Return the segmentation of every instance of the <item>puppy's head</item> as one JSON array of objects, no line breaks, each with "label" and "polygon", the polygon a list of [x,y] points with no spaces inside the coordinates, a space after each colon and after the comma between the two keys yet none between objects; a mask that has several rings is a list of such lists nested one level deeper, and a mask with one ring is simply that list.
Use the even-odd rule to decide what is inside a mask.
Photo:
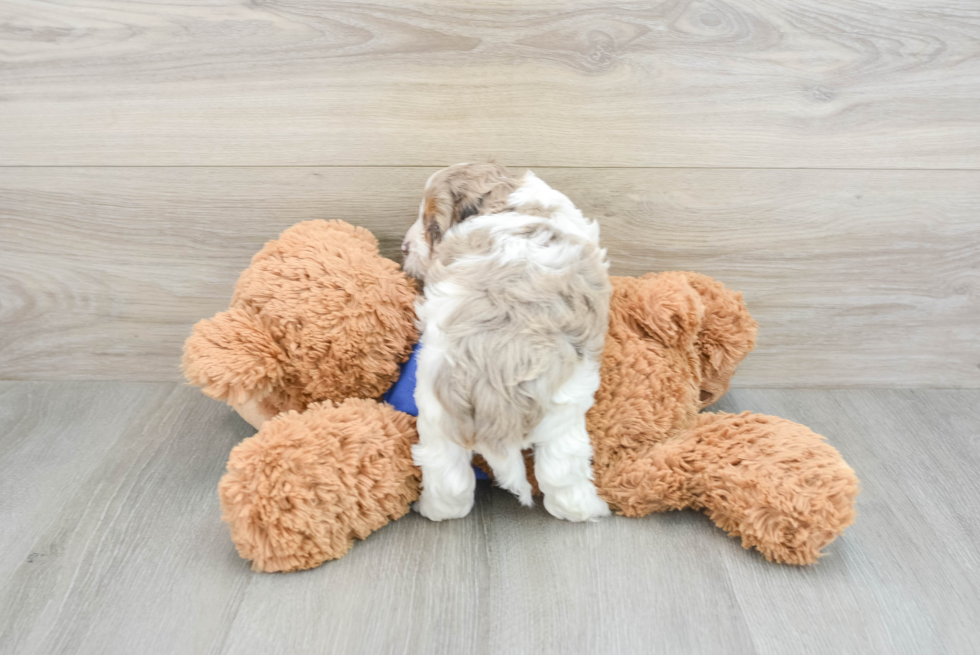
[{"label": "puppy's head", "polygon": [[498,213],[506,210],[509,196],[520,184],[503,166],[491,162],[478,164],[458,164],[441,170],[432,175],[426,183],[418,218],[408,231],[402,245],[404,257],[404,270],[410,275],[423,280],[434,250],[453,226],[472,216]]}]

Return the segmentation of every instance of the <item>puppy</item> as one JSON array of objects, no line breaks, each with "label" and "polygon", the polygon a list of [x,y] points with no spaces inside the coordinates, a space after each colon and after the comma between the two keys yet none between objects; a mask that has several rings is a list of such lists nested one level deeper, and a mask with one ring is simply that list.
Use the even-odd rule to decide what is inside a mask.
[{"label": "puppy", "polygon": [[498,164],[460,164],[437,172],[427,182],[418,218],[404,240],[405,270],[425,283],[417,308],[421,337],[415,397],[418,408],[419,443],[413,448],[413,458],[423,472],[422,494],[414,509],[433,521],[467,516],[474,502],[475,476],[470,463],[474,450],[487,460],[499,485],[515,494],[523,505],[533,504],[521,449],[534,448],[535,473],[548,512],[559,518],[580,522],[610,514],[607,504],[598,496],[592,481],[592,450],[585,417],[600,382],[599,364],[608,322],[610,289],[605,252],[598,247],[599,224],[584,217],[569,199],[530,172],[517,179]]}]

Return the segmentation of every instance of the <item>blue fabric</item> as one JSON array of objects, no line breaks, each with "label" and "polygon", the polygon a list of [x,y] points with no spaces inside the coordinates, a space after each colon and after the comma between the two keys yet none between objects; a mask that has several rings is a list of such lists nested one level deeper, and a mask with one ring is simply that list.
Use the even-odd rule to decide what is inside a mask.
[{"label": "blue fabric", "polygon": [[[418,416],[418,411],[414,395],[416,385],[417,365],[417,358],[420,346],[416,343],[408,361],[401,365],[401,373],[398,380],[394,384],[382,397],[383,401],[390,404],[396,409],[413,416]],[[487,474],[474,465],[477,479],[483,480],[488,479]]]},{"label": "blue fabric", "polygon": [[417,360],[420,345],[416,343],[408,361],[401,365],[401,373],[398,380],[394,384],[383,396],[383,401],[390,404],[396,409],[413,416],[418,416],[418,411],[414,396],[416,384]]}]

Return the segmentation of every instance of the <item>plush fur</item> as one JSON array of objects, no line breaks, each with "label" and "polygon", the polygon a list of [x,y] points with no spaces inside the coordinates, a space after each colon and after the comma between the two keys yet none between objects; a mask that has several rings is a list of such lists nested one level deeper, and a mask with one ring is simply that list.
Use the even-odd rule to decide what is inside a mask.
[{"label": "plush fur", "polygon": [[671,272],[632,278],[614,278],[609,330],[602,365],[602,383],[589,416],[589,430],[593,440],[595,480],[601,496],[620,514],[637,517],[655,512],[690,508],[704,510],[717,525],[773,561],[802,565],[816,560],[822,548],[855,520],[854,500],[858,490],[858,479],[833,448],[806,427],[779,418],[745,413],[739,415],[697,413],[727,390],[731,373],[753,346],[756,328],[740,297],[708,277],[691,273]]},{"label": "plush fur", "polygon": [[399,363],[406,361],[417,338],[413,306],[416,296],[414,284],[394,262],[379,256],[377,240],[368,230],[339,221],[314,220],[295,225],[264,246],[238,280],[229,310],[197,324],[184,346],[183,369],[186,378],[209,396],[232,404],[255,428],[281,411],[303,410],[312,402],[327,400],[339,402],[349,398],[377,398],[399,377]]},{"label": "plush fur", "polygon": [[[809,565],[855,518],[854,501],[860,487],[853,471],[823,438],[801,425],[768,415],[699,413],[700,409],[723,394],[737,365],[753,346],[756,326],[739,295],[703,275],[671,272],[632,278],[613,278],[609,329],[602,358],[601,385],[587,419],[594,453],[594,478],[600,494],[616,512],[629,516],[685,508],[701,509],[720,527],[772,561]],[[345,554],[351,542],[406,512],[418,496],[419,470],[412,464],[410,447],[418,438],[410,418],[370,399],[334,405],[328,403],[278,416],[233,450],[228,471],[219,488],[224,515],[239,553],[261,571],[289,571],[312,567]],[[212,360],[209,375],[199,379],[222,388],[277,394],[283,392],[256,385],[252,367],[233,364],[269,360],[268,342],[250,336],[255,322],[210,322],[209,342],[227,347],[228,370]],[[363,257],[362,293],[369,291],[373,275],[378,293],[394,284],[388,267],[376,253]],[[291,312],[305,316],[305,303],[318,304],[317,290],[333,288],[329,275],[321,276],[309,295],[292,299]],[[333,249],[328,244],[294,244],[295,251],[281,253],[284,259],[319,258]],[[404,322],[389,319],[376,328],[405,336],[403,325],[412,321],[411,302],[391,305],[402,308]],[[188,348],[184,365],[197,371],[197,356],[210,357],[211,349]],[[374,348],[382,334],[370,341],[348,342],[353,350]],[[336,331],[357,320],[345,311],[337,315]],[[382,385],[366,385],[350,395],[368,397]],[[348,238],[331,230],[318,233],[317,239]]]},{"label": "plush fur", "polygon": [[[471,511],[475,481],[471,463],[474,451],[484,455],[501,486],[515,493],[524,505],[533,503],[521,449],[534,448],[536,473],[545,496],[545,508],[556,517],[579,522],[610,514],[592,483],[592,450],[584,419],[599,385],[599,360],[606,331],[610,292],[605,254],[598,246],[599,227],[562,194],[528,171],[514,188],[513,179],[499,166],[482,164],[453,166],[433,176],[426,188],[422,214],[413,230],[428,237],[425,244],[406,239],[411,253],[428,247],[428,262],[417,257],[413,270],[424,276],[425,291],[416,308],[422,330],[416,393],[419,441],[412,452],[423,473],[423,491],[415,509],[431,520],[457,519]],[[440,199],[436,212],[425,209],[432,199]],[[524,206],[534,206],[536,214],[523,214]],[[506,212],[481,214],[503,208],[500,201],[506,201]]]},{"label": "plush fur", "polygon": [[587,421],[593,444],[595,481],[600,494],[618,514],[637,518],[655,512],[692,508],[705,511],[718,526],[742,540],[744,548],[756,547],[768,560],[792,564],[808,564],[855,519],[854,500],[858,490],[858,479],[824,438],[798,424],[776,417],[753,414],[697,413],[725,391],[736,366],[753,347],[756,327],[740,298],[715,280],[694,273],[672,272],[633,278],[613,278],[614,293],[602,366],[602,383]]},{"label": "plush fur", "polygon": [[219,488],[224,520],[230,525],[233,540],[243,558],[251,559],[256,570],[294,570],[314,567],[326,560],[342,557],[357,540],[405,514],[419,493],[419,473],[411,461],[410,446],[415,438],[415,419],[384,404],[364,399],[349,399],[338,405],[328,401],[311,405],[303,412],[286,412],[268,421],[256,436],[246,440],[233,450]]}]

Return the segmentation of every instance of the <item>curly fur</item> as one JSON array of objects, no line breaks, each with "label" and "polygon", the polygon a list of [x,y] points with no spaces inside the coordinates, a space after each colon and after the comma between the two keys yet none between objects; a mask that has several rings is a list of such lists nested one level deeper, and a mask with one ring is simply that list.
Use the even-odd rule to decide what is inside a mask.
[{"label": "curly fur", "polygon": [[[422,332],[415,397],[418,406],[420,439],[412,454],[423,472],[423,492],[415,509],[432,521],[462,517],[471,510],[475,485],[471,464],[474,451],[479,452],[494,470],[498,483],[528,505],[533,503],[521,449],[534,448],[536,473],[544,495],[544,506],[553,516],[579,522],[609,515],[609,507],[599,498],[591,479],[592,448],[584,420],[599,382],[599,360],[605,335],[610,292],[605,251],[598,246],[599,225],[582,214],[569,199],[528,170],[506,199],[511,211],[480,216],[481,201],[513,179],[505,176],[483,184],[485,165],[461,165],[439,172],[426,190],[467,204],[452,211],[462,217],[441,235],[441,241],[430,243],[430,260],[414,268],[425,280],[424,298],[416,307]],[[410,253],[421,247],[412,235],[419,232],[418,222],[406,235]],[[537,214],[523,214],[527,205],[533,205]]]}]

